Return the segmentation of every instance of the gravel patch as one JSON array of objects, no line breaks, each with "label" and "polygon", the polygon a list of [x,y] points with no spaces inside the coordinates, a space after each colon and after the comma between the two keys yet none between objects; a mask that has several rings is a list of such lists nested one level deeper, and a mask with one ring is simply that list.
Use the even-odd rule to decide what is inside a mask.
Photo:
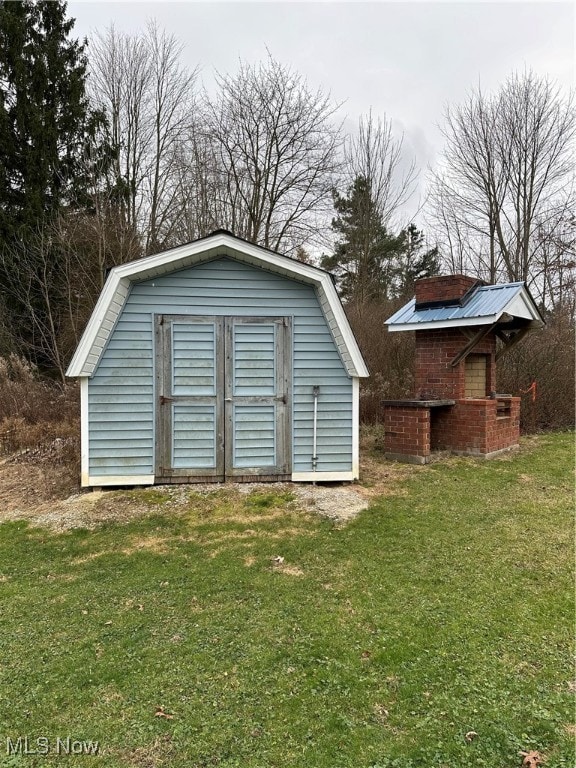
[{"label": "gravel patch", "polygon": [[[256,492],[276,494],[291,493],[295,499],[290,505],[291,509],[319,515],[343,523],[352,519],[368,506],[369,499],[352,486],[330,486],[282,483],[228,483],[224,484],[203,484],[158,486],[131,490],[129,497],[125,491],[105,490],[76,493],[63,500],[28,500],[27,504],[6,505],[0,512],[0,520],[11,520],[24,519],[35,525],[48,527],[58,532],[80,527],[92,529],[104,523],[128,521],[153,512],[156,508],[145,500],[146,490],[153,490],[168,496],[170,500],[156,509],[165,509],[166,514],[186,509],[195,495],[207,496],[224,491],[246,495]],[[143,493],[142,499],[138,498],[141,489]]]},{"label": "gravel patch", "polygon": [[185,504],[190,493],[206,495],[222,490],[232,490],[245,495],[248,495],[255,491],[275,493],[290,492],[296,497],[296,506],[305,511],[318,514],[331,519],[343,522],[351,520],[369,506],[369,500],[354,487],[341,485],[323,485],[280,483],[254,483],[201,484],[186,486],[157,486],[158,490],[169,493],[174,501]]},{"label": "gravel patch", "polygon": [[335,487],[304,485],[296,485],[292,490],[308,511],[342,522],[348,522],[369,506],[369,500],[352,487],[344,486]]}]

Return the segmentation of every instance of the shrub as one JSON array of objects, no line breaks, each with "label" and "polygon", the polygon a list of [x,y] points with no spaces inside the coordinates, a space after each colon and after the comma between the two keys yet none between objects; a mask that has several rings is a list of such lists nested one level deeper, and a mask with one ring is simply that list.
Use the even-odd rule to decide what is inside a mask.
[{"label": "shrub", "polygon": [[384,323],[404,302],[383,301],[360,305],[348,305],[345,310],[370,373],[370,377],[363,380],[360,392],[360,418],[363,423],[379,423],[382,417],[382,400],[407,398],[411,393],[414,379],[414,333],[388,333]]},{"label": "shrub", "polygon": [[78,453],[79,437],[79,420],[78,387],[74,384],[63,386],[40,376],[36,367],[20,356],[12,354],[7,357],[0,357],[0,452],[5,454],[14,452],[42,448],[55,456],[50,444],[59,441],[56,445],[67,450],[56,451],[65,462]]},{"label": "shrub", "polygon": [[[521,427],[524,432],[544,430],[573,428],[575,416],[575,396],[574,381],[575,359],[574,321],[569,311],[550,313],[547,319],[547,326],[540,331],[531,333],[497,362],[498,390],[516,395],[522,395]],[[535,400],[529,387],[536,381]]]}]

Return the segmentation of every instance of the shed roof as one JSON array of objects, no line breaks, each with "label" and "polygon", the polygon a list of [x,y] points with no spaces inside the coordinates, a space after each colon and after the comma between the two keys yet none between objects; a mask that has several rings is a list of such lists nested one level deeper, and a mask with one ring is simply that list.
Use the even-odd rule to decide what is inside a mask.
[{"label": "shed roof", "polygon": [[206,237],[164,252],[118,266],[112,269],[66,373],[69,377],[89,377],[93,375],[111,333],[128,297],[132,284],[157,277],[201,263],[223,257],[229,257],[311,285],[316,289],[326,319],[348,374],[354,377],[365,377],[369,374],[345,314],[330,274],[324,270],[295,260],[238,238],[224,230],[219,230]]},{"label": "shed roof", "polygon": [[462,304],[417,308],[415,299],[411,300],[386,321],[389,331],[420,330],[467,326],[493,325],[495,323],[510,324],[515,322],[540,327],[544,325],[543,319],[525,283],[517,282],[506,284],[479,286],[469,292]]}]

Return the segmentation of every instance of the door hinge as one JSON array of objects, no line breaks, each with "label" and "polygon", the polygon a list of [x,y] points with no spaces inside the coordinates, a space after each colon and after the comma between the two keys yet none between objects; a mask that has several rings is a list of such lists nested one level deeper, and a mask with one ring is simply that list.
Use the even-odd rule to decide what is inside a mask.
[{"label": "door hinge", "polygon": [[163,405],[169,403],[173,401],[173,398],[162,395],[160,395],[159,401],[160,399],[160,404]]}]

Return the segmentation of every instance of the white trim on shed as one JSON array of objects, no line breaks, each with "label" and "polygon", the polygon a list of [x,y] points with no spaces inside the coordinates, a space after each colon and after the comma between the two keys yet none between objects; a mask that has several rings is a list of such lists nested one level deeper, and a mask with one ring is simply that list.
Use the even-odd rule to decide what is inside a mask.
[{"label": "white trim on shed", "polygon": [[219,231],[204,238],[176,248],[113,268],[110,273],[103,290],[66,373],[69,377],[91,377],[95,371],[107,342],[129,294],[131,284],[159,276],[223,256],[227,256],[315,286],[316,290],[339,353],[349,376],[364,378],[369,374],[349,324],[329,273],[316,267],[299,262],[240,239],[224,231]]}]

